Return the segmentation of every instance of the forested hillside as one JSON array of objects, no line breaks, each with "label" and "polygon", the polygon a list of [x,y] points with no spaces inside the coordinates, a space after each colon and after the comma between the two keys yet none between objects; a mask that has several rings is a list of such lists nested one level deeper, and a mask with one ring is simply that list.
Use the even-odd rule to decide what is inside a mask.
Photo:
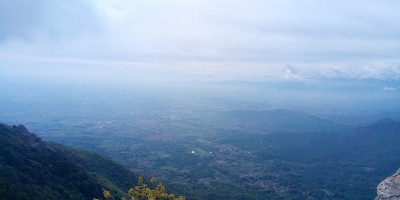
[{"label": "forested hillside", "polygon": [[43,141],[43,140],[27,130],[23,125],[15,126],[11,126],[0,124],[0,199],[91,199],[95,197],[103,197],[103,190],[109,190],[117,197],[123,195],[130,187],[136,183],[136,176],[131,172],[113,161],[98,154],[69,148],[55,143]]}]

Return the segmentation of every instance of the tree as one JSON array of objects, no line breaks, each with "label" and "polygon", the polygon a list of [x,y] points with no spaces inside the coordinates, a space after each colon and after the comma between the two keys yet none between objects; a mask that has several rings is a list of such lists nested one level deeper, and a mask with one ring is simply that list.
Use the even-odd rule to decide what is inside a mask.
[{"label": "tree", "polygon": [[[157,185],[154,189],[151,189],[148,185],[143,182],[143,177],[139,175],[138,180],[138,185],[133,187],[129,189],[128,194],[131,199],[132,200],[185,200],[185,196],[176,196],[175,194],[171,193],[170,194],[166,192],[166,189],[164,185],[160,182],[157,183],[157,179],[153,177],[150,181],[152,185]],[[112,197],[111,193],[108,191],[104,191],[103,194],[105,199],[111,199]],[[123,196],[122,200],[126,200]]]},{"label": "tree", "polygon": [[157,184],[157,183],[157,179],[153,177],[153,178],[150,179],[150,181],[153,185],[158,184],[157,185],[153,190],[147,185],[143,183],[143,177],[139,175],[138,180],[138,185],[132,188],[128,191],[128,195],[130,196],[132,200],[158,200],[156,199],[165,200],[185,200],[185,196],[176,196],[176,195],[172,193],[170,194],[166,193],[166,189],[164,185],[160,182]]},{"label": "tree", "polygon": [[104,191],[103,194],[105,199],[111,199],[112,197],[110,192],[108,191]]}]

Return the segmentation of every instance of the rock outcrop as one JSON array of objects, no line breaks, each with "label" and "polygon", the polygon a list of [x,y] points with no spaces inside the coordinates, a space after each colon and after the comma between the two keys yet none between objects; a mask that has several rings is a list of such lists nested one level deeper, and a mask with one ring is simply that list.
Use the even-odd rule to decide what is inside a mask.
[{"label": "rock outcrop", "polygon": [[377,195],[378,195],[375,200],[400,200],[400,168],[395,174],[387,178],[380,183],[377,188]]}]

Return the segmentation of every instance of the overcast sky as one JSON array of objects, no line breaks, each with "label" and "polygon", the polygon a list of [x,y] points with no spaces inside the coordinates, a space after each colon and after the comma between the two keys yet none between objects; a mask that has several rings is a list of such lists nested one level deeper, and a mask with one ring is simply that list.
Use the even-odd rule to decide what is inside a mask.
[{"label": "overcast sky", "polygon": [[400,1],[368,0],[353,1],[317,0],[279,0],[274,1],[260,0],[90,0],[0,0],[0,73],[12,74],[16,73],[57,74],[66,71],[75,73],[94,72],[112,75],[125,74],[172,74],[182,76],[199,76],[229,79],[248,79],[255,80],[273,78],[300,79],[321,78],[363,78],[400,79]]}]

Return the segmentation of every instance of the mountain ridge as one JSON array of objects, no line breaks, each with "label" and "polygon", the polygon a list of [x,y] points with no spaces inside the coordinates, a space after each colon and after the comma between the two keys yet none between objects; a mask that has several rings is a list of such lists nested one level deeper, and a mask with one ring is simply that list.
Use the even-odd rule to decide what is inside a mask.
[{"label": "mountain ridge", "polygon": [[400,131],[400,122],[387,117],[385,117],[380,120],[376,121],[376,122],[369,125],[364,126],[360,127],[357,128],[357,132],[364,134],[370,134],[377,131],[377,130],[382,131],[391,132],[389,133]]},{"label": "mountain ridge", "polygon": [[104,190],[110,190],[116,197],[121,196],[135,183],[136,175],[117,163],[96,153],[73,149],[56,143],[44,141],[33,133],[29,132],[27,128],[23,125],[11,126],[0,123],[0,199],[89,199],[101,197]]}]

